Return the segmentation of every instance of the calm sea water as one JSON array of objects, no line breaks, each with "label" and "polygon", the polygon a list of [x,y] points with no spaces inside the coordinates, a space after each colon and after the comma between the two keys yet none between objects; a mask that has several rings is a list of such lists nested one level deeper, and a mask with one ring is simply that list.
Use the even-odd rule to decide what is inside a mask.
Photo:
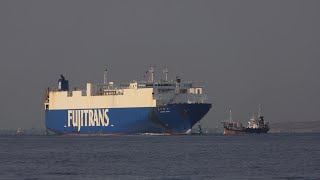
[{"label": "calm sea water", "polygon": [[30,180],[43,179],[161,179],[295,179],[320,179],[320,134],[277,134],[255,135],[226,136],[215,134],[200,136],[143,136],[97,137],[0,137],[0,179],[26,179]]}]

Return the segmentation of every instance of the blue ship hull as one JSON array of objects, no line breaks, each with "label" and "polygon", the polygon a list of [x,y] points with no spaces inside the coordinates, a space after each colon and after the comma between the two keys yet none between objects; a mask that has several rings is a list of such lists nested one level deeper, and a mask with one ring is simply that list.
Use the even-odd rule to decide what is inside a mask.
[{"label": "blue ship hull", "polygon": [[[69,134],[88,135],[92,134],[96,135],[111,134],[127,134],[150,133],[158,133],[181,134],[189,132],[193,125],[199,121],[205,116],[212,106],[211,104],[170,104],[170,105],[158,107],[128,108],[108,108],[108,125],[106,126],[99,125],[83,126],[79,127],[70,125],[68,110],[45,110],[45,118],[46,128],[51,131],[58,134]],[[83,121],[81,125],[84,125]]]}]

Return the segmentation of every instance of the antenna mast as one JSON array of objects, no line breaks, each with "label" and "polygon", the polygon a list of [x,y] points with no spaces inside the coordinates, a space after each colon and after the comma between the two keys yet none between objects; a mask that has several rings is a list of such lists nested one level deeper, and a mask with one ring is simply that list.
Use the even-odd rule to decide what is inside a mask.
[{"label": "antenna mast", "polygon": [[149,81],[154,82],[154,69],[151,65],[149,71],[151,74],[151,80]]},{"label": "antenna mast", "polygon": [[163,71],[165,74],[165,80],[167,83],[168,79],[168,72],[169,72],[167,67],[165,67]]},{"label": "antenna mast", "polygon": [[258,114],[259,117],[262,116],[261,108],[261,104],[259,104],[259,116]]},{"label": "antenna mast", "polygon": [[108,73],[107,67],[104,72],[104,83],[106,86],[108,82],[107,81],[107,71]]}]

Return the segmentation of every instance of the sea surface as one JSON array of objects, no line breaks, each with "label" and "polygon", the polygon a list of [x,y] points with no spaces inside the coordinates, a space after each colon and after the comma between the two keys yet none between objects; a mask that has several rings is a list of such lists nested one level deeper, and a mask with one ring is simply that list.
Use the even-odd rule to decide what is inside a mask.
[{"label": "sea surface", "polygon": [[181,179],[288,179],[292,180],[305,179],[320,179],[320,134],[312,133],[304,134],[272,134],[224,136],[219,134],[203,135],[158,136],[150,135],[95,137],[78,137],[44,136],[0,137],[0,179],[24,179],[28,180],[47,179],[57,180],[66,179],[162,179],[176,180]]}]

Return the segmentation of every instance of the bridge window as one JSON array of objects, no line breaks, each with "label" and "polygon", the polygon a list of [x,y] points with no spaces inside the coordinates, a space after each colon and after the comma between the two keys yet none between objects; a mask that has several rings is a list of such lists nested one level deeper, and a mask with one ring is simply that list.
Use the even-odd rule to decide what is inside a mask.
[{"label": "bridge window", "polygon": [[180,93],[185,94],[187,93],[187,90],[186,89],[182,89],[181,88]]},{"label": "bridge window", "polygon": [[173,89],[158,89],[158,92],[159,94],[170,93],[174,91]]}]

